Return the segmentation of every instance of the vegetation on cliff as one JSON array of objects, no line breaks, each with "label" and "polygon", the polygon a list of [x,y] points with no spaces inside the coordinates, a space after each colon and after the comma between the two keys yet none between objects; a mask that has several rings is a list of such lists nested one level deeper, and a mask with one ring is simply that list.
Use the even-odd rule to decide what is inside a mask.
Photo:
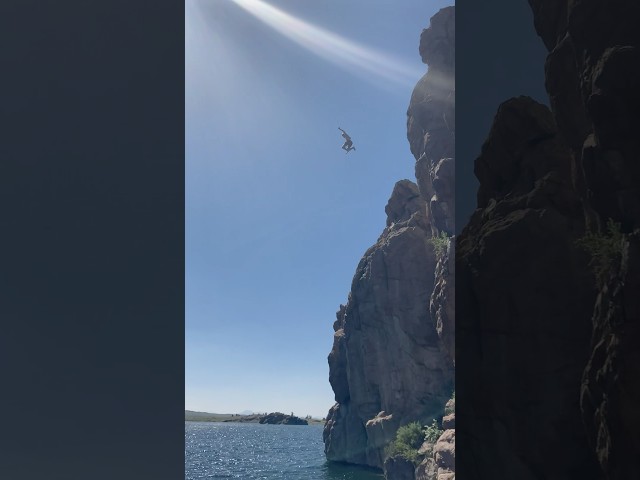
[{"label": "vegetation on cliff", "polygon": [[439,428],[438,422],[434,419],[431,425],[422,427],[419,422],[413,422],[399,428],[393,441],[389,445],[386,452],[388,457],[401,457],[411,462],[415,465],[419,464],[421,459],[421,455],[419,451],[424,441],[434,445],[442,434],[443,430]]},{"label": "vegetation on cliff", "polygon": [[576,242],[577,245],[587,251],[591,257],[590,264],[596,277],[597,282],[601,285],[605,282],[608,275],[613,272],[620,263],[624,246],[625,236],[621,231],[621,224],[609,219],[604,232],[590,232]]},{"label": "vegetation on cliff", "polygon": [[414,422],[403,426],[398,429],[395,440],[391,442],[386,453],[390,457],[400,456],[416,464],[418,463],[418,450],[422,444],[425,435],[419,422]]},{"label": "vegetation on cliff", "polygon": [[449,244],[450,240],[446,232],[442,231],[439,236],[434,236],[429,239],[429,242],[433,247],[436,254],[437,258],[441,258],[447,249]]}]

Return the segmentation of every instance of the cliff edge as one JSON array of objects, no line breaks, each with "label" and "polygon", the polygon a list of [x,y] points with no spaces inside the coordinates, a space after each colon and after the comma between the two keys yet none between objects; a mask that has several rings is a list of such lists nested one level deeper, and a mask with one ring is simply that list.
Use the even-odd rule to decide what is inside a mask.
[{"label": "cliff edge", "polygon": [[330,370],[329,379],[337,401],[329,412],[323,435],[326,456],[330,460],[383,468],[386,457],[385,448],[394,438],[398,427],[414,421],[425,424],[440,420],[454,387],[454,352],[453,271],[449,245],[454,229],[454,97],[455,19],[453,7],[446,7],[431,18],[430,27],[421,34],[419,51],[429,70],[414,88],[408,111],[407,132],[411,151],[416,160],[416,183],[402,179],[395,186],[385,210],[387,214],[386,226],[376,243],[366,251],[356,270],[346,304],[340,306],[334,326],[334,344],[328,358]]}]

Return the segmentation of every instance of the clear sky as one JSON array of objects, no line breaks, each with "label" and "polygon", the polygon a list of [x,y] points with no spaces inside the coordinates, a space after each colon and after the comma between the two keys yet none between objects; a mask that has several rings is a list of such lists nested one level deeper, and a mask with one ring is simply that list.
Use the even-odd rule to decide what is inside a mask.
[{"label": "clear sky", "polygon": [[[345,303],[356,266],[366,249],[374,244],[385,225],[384,208],[396,181],[406,178],[414,180],[414,162],[406,137],[406,113],[412,88],[427,69],[418,55],[419,36],[433,14],[454,2],[437,0],[268,0],[186,0],[186,336],[185,409],[221,413],[276,411],[323,417],[335,401],[328,380],[327,356],[332,346],[334,315],[341,303]],[[338,126],[348,131],[357,151],[344,153]]]}]

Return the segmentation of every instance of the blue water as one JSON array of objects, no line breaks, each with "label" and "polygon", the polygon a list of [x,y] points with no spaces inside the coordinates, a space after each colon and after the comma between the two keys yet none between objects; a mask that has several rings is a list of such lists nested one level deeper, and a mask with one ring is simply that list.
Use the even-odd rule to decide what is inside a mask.
[{"label": "blue water", "polygon": [[185,422],[185,480],[218,479],[267,480],[381,480],[384,476],[370,471],[326,462],[323,447],[321,425],[299,426],[247,424],[231,423]]}]

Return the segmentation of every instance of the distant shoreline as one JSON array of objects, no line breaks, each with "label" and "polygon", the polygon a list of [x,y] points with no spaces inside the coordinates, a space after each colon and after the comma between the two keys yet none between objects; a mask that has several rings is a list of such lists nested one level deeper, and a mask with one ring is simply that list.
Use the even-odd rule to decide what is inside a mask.
[{"label": "distant shoreline", "polygon": [[[250,414],[251,415],[234,414],[220,414],[185,410],[185,421],[198,422],[209,422],[232,423],[248,423],[261,424],[260,420],[266,415]],[[307,417],[307,418],[302,419],[307,421],[308,425],[323,425],[324,421],[320,419]]]}]

